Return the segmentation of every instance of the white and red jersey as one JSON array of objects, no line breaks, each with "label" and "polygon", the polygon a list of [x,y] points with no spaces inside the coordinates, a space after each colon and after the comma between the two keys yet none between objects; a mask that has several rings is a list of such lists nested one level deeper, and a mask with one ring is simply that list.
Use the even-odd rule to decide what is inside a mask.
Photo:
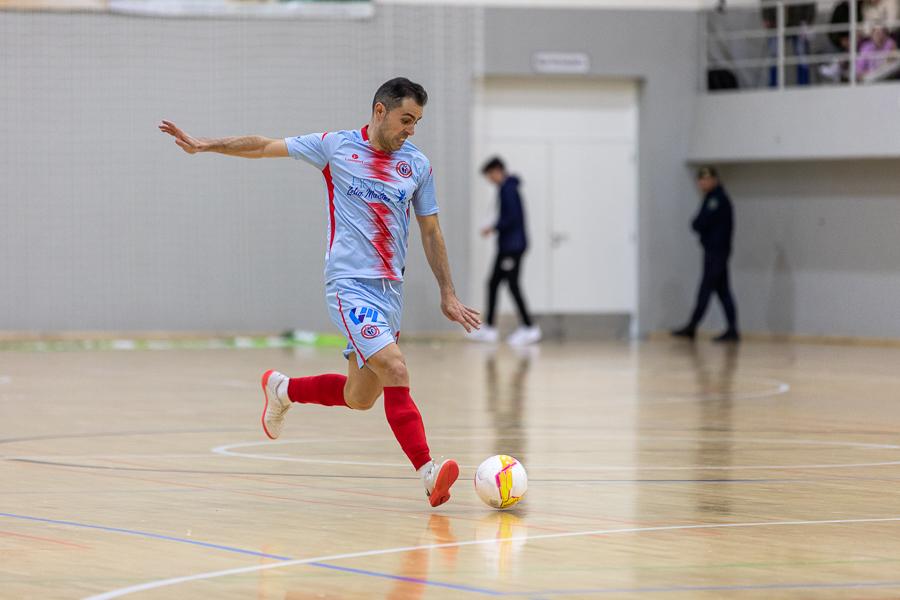
[{"label": "white and red jersey", "polygon": [[366,126],[359,130],[318,133],[284,139],[291,157],[301,159],[322,170],[326,184],[329,206],[325,276],[326,282],[342,278],[385,279],[402,281],[407,252],[411,205],[419,217],[438,213],[430,160],[408,140],[397,152],[383,153],[370,145]]}]

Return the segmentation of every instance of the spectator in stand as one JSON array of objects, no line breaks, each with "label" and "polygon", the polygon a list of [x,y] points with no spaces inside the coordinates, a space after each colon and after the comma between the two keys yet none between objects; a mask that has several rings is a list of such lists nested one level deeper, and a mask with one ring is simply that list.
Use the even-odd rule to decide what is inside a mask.
[{"label": "spectator in stand", "polygon": [[[850,53],[850,3],[846,0],[842,0],[834,6],[830,22],[831,26],[846,26],[829,32],[828,37],[837,53]],[[837,82],[849,80],[849,61],[836,59],[830,63],[820,66],[820,74],[827,79]],[[863,0],[856,0],[858,22],[862,21]]]},{"label": "spectator in stand", "polygon": [[[814,2],[785,6],[785,28],[799,28],[800,30],[786,33],[786,42],[792,43],[794,56],[799,58],[810,55],[811,33],[806,29],[815,24],[817,6]],[[778,26],[777,8],[767,3],[762,10],[762,18],[764,26],[768,29],[775,31]],[[810,68],[807,62],[797,62],[797,85],[810,85]],[[778,37],[775,35],[768,38],[769,56],[775,58],[778,52]],[[778,68],[773,64],[769,69],[769,87],[778,87]]]},{"label": "spectator in stand", "polygon": [[880,24],[885,25],[888,32],[892,31],[897,28],[897,20],[900,13],[900,0],[865,0],[862,9],[861,19],[865,24],[865,35],[871,38],[875,25]]},{"label": "spectator in stand", "polygon": [[887,62],[896,59],[890,54],[897,50],[897,44],[888,34],[887,27],[881,23],[877,23],[872,26],[871,36],[860,45],[857,61],[857,76],[861,80],[867,75],[877,70]]}]

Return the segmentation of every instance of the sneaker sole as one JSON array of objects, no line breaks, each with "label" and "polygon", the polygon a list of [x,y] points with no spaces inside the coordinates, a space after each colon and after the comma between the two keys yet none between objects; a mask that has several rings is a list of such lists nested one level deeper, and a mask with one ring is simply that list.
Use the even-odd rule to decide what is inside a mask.
[{"label": "sneaker sole", "polygon": [[454,461],[449,459],[442,467],[436,478],[434,489],[429,497],[429,501],[432,507],[436,507],[446,502],[450,499],[450,487],[457,481],[459,474],[459,465]]},{"label": "sneaker sole", "polygon": [[266,427],[265,418],[269,402],[267,390],[268,379],[275,370],[269,370],[263,374],[261,383],[264,394],[265,402],[261,418],[262,427],[267,437],[273,440],[277,439],[277,437],[272,435]]}]

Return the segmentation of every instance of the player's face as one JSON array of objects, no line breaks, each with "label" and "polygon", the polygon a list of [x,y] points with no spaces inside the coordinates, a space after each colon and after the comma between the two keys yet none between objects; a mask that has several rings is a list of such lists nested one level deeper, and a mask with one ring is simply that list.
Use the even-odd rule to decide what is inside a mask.
[{"label": "player's face", "polygon": [[415,135],[415,127],[423,115],[423,109],[413,98],[404,98],[401,104],[388,112],[381,103],[376,104],[374,120],[378,130],[378,144],[385,151],[392,152],[400,149],[407,138]]}]

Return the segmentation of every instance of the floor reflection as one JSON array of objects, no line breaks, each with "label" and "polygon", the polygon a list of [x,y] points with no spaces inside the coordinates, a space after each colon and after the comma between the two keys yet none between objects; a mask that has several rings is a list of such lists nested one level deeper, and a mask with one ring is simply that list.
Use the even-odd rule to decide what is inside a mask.
[{"label": "floor reflection", "polygon": [[512,370],[508,370],[509,363],[506,359],[509,355],[496,352],[489,354],[485,362],[486,394],[492,425],[496,435],[493,449],[495,454],[509,454],[525,464],[526,458],[526,437],[523,430],[528,396],[527,390],[528,376],[532,362],[539,354],[539,349],[536,345],[510,349],[512,357]]},{"label": "floor reflection", "polygon": [[509,574],[515,566],[517,557],[527,543],[525,539],[527,532],[526,522],[514,512],[502,511],[492,511],[481,518],[476,526],[476,540],[497,539],[498,543],[479,545],[484,561],[484,569],[494,575]]},{"label": "floor reflection", "polygon": [[[430,573],[432,554],[437,554],[443,571],[452,571],[455,567],[460,546],[452,546],[433,549],[419,549],[403,553],[398,570],[389,574],[395,578],[389,590],[384,596],[385,600],[420,600],[429,586],[425,583]],[[451,518],[438,514],[431,514],[427,526],[420,536],[415,545],[419,546],[453,544],[459,541],[452,529]],[[346,594],[334,594],[327,592],[287,591],[284,596],[284,600],[336,600],[340,598],[346,598]],[[356,567],[364,570],[366,566]]]},{"label": "floor reflection", "polygon": [[[697,443],[693,464],[704,467],[716,467],[715,470],[699,469],[696,476],[701,479],[728,478],[728,471],[720,468],[731,466],[733,462],[734,447],[733,434],[733,410],[735,375],[739,354],[739,347],[733,343],[702,352],[695,343],[691,348],[691,361],[696,379],[698,406],[698,420],[696,428]],[[698,512],[725,516],[731,513],[731,501],[721,486],[697,485],[695,503]]]}]

